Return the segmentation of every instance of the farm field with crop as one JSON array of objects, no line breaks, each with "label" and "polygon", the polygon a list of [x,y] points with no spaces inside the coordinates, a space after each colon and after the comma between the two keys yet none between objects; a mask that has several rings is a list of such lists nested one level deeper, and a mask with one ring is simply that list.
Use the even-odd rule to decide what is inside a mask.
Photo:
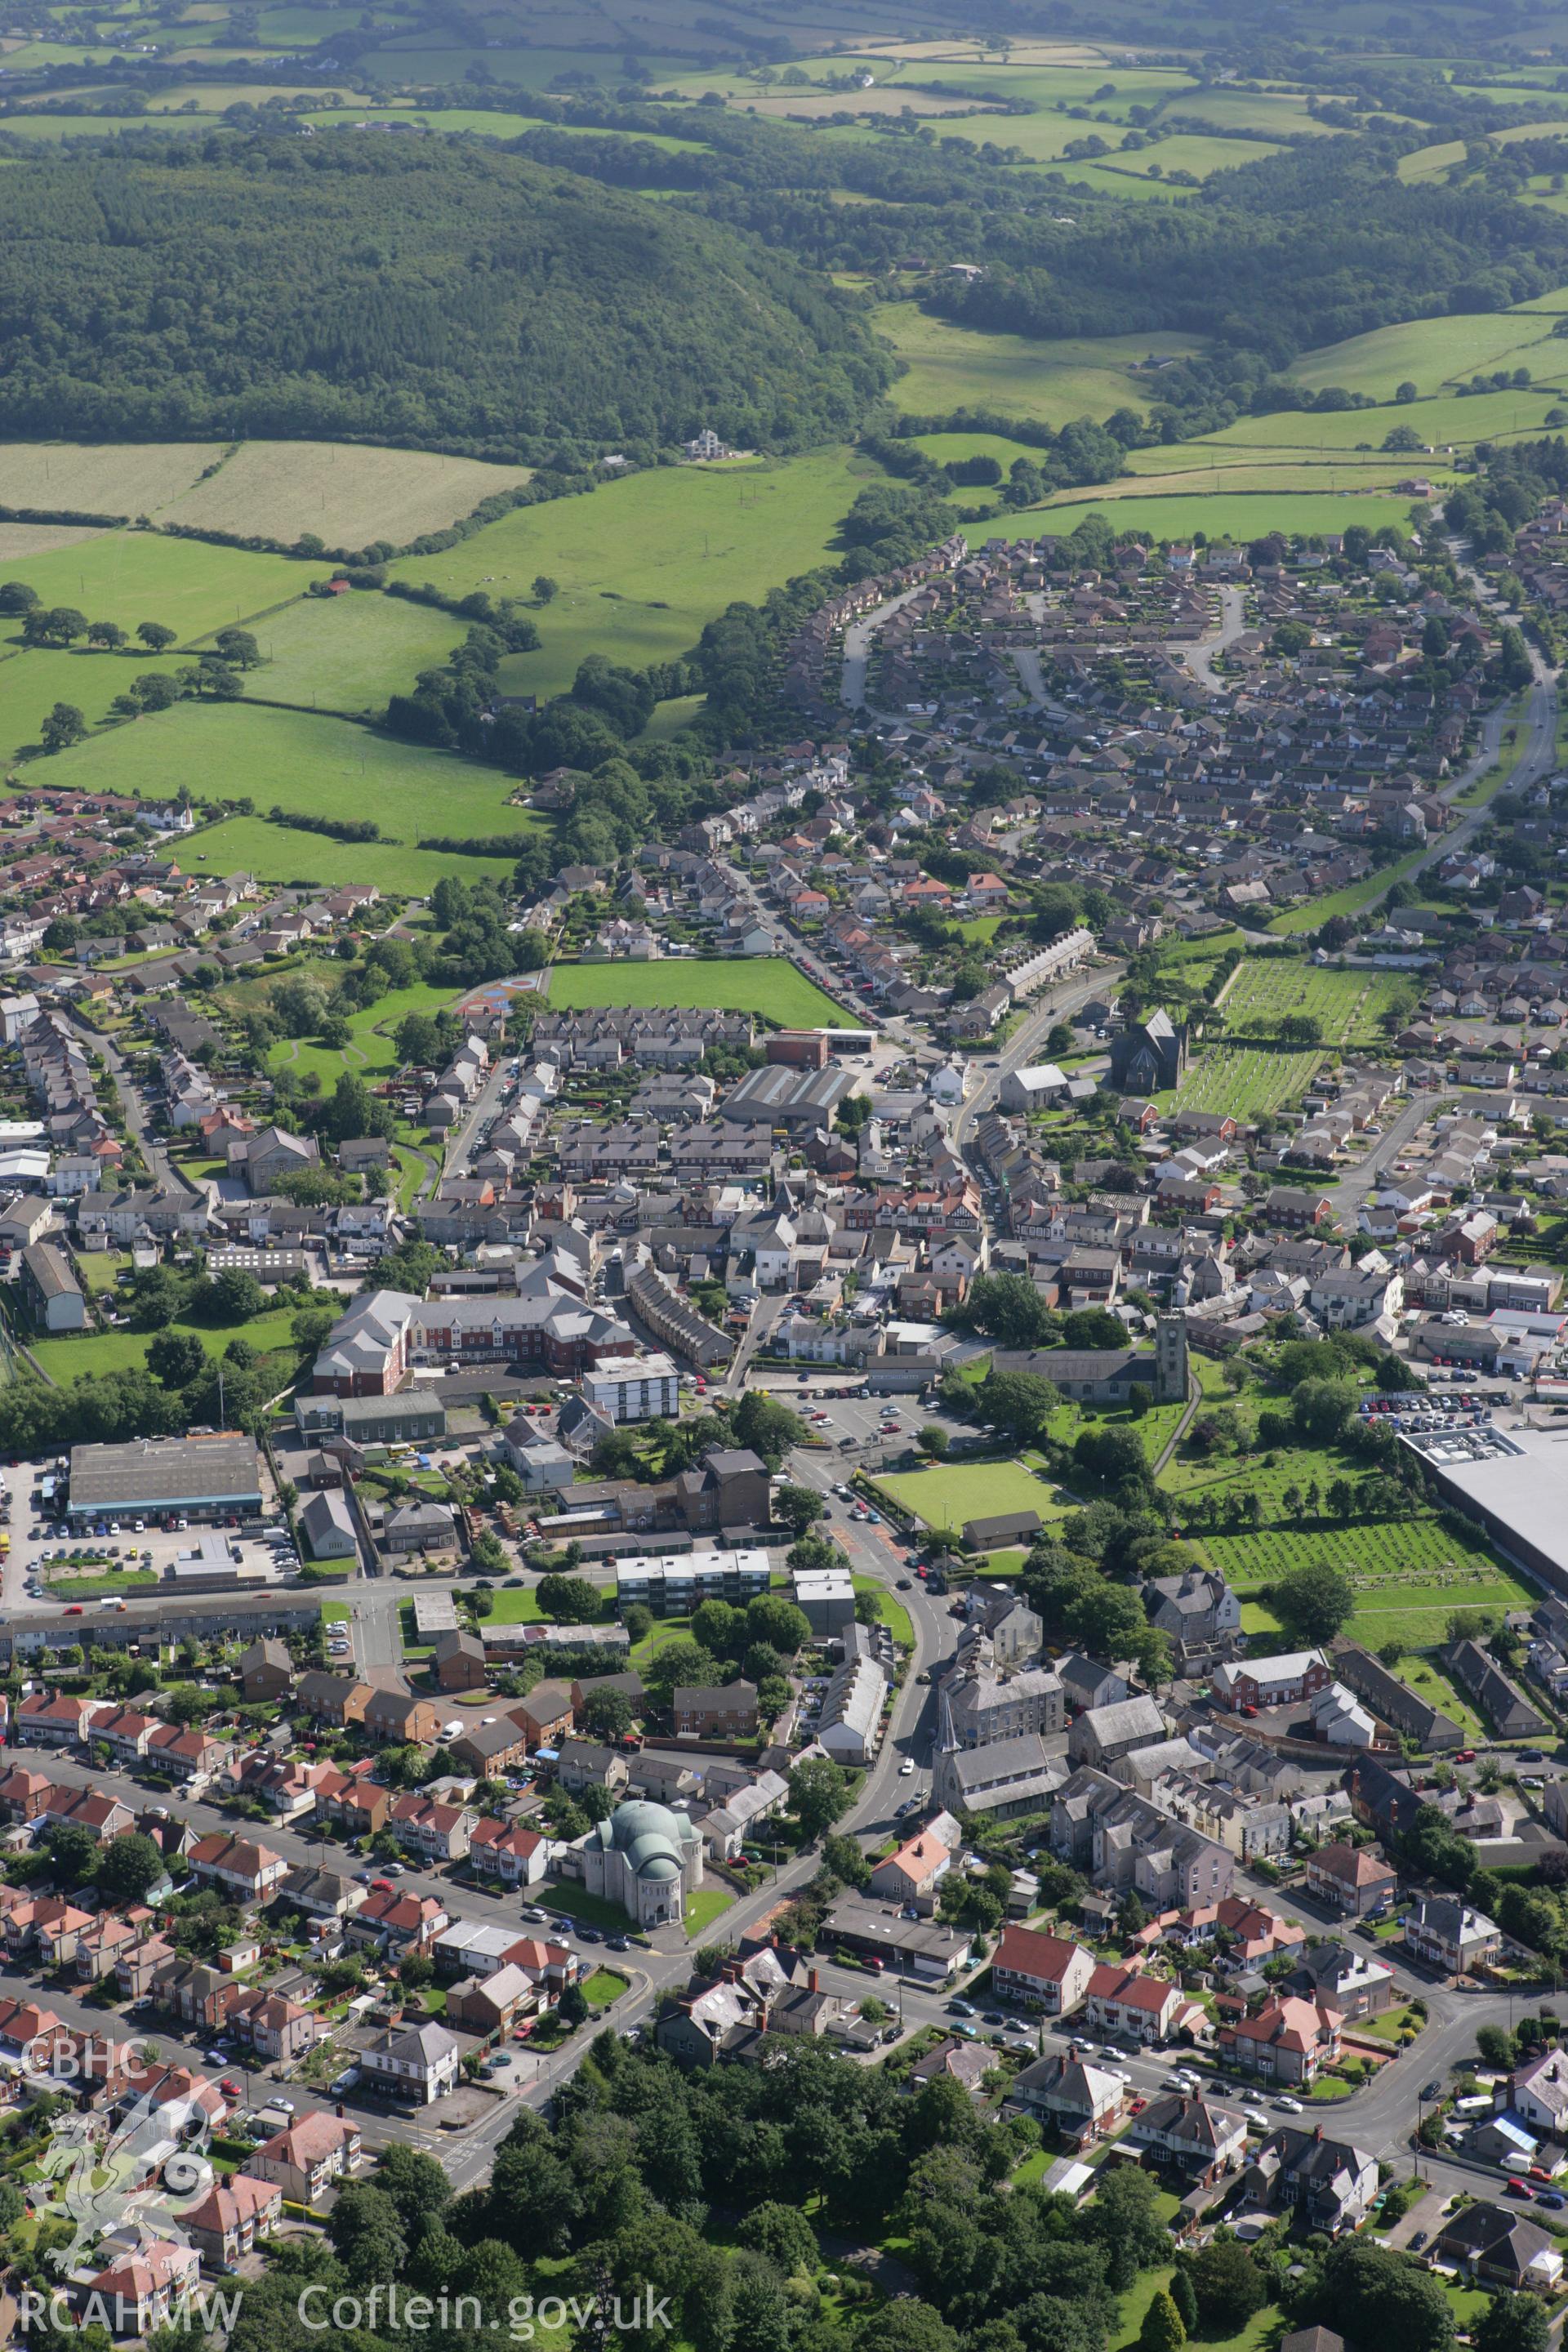
[{"label": "farm field with crop", "polygon": [[840,447],[775,462],[652,469],[582,497],[516,510],[438,556],[403,558],[388,568],[392,576],[460,597],[475,590],[528,599],[535,575],[548,572],[561,592],[537,616],[542,649],[506,657],[500,674],[508,692],[558,692],[569,687],[582,658],[593,652],[634,667],[679,656],[693,646],[706,622],[736,598],[759,599],[769,587],[827,562],[839,521],[876,468]]},{"label": "farm field with crop", "polygon": [[410,690],[422,669],[439,666],[467,634],[468,624],[443,612],[376,593],[357,593],[329,598],[304,598],[260,622],[255,631],[264,663],[251,677],[252,690],[271,699],[353,714],[383,711],[391,694]]},{"label": "farm field with crop", "polygon": [[880,304],[871,321],[910,367],[889,394],[894,404],[910,414],[947,413],[960,407],[988,408],[1005,415],[1035,418],[1057,427],[1085,415],[1102,416],[1123,405],[1146,415],[1149,402],[1135,364],[1152,356],[1169,357],[1194,348],[1194,339],[1169,333],[1091,339],[1046,340],[1014,334],[984,332],[929,315],[910,300]]},{"label": "farm field with crop", "polygon": [[841,1025],[854,1018],[784,959],[685,960],[665,959],[651,962],[556,963],[548,973],[547,1001],[557,1011],[608,1006],[717,1008],[759,1013],[784,1027]]},{"label": "farm field with crop", "polygon": [[381,540],[395,545],[447,528],[470,514],[484,499],[527,482],[531,469],[438,454],[319,441],[255,441],[245,442],[214,474],[172,500],[159,519],[247,536],[256,533],[290,544],[302,533],[313,533],[331,547],[356,548]]},{"label": "farm field with crop", "polygon": [[211,442],[117,445],[0,441],[0,504],[18,509],[68,509],[95,514],[134,516],[151,514],[195,484],[204,468],[223,457],[223,444]]},{"label": "farm field with crop", "polygon": [[[44,604],[76,606],[90,620],[110,619],[132,633],[142,622],[156,622],[174,629],[183,644],[228,625],[242,624],[305,593],[311,581],[326,577],[326,565],[266,553],[234,550],[132,530],[113,530],[29,560],[0,562],[0,582],[19,580],[33,587]],[[0,646],[20,635],[16,624],[6,624],[0,635]]]},{"label": "farm field with crop", "polygon": [[1223,1044],[1208,1046],[1190,1070],[1175,1098],[1182,1109],[1215,1113],[1246,1120],[1269,1113],[1305,1090],[1324,1057],[1321,1053],[1309,1050],[1277,1051]]}]

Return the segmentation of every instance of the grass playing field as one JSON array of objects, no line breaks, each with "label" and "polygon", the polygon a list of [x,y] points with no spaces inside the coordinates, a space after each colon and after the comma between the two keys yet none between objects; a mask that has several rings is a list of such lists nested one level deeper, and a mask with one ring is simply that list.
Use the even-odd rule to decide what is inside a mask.
[{"label": "grass playing field", "polygon": [[1018,1462],[989,1462],[979,1464],[954,1464],[879,1477],[875,1484],[928,1527],[954,1536],[967,1520],[1016,1511],[1035,1510],[1043,1519],[1061,1515],[1054,1502],[1054,1486]]},{"label": "grass playing field", "polygon": [[826,562],[837,526],[875,467],[839,447],[779,462],[659,468],[609,485],[591,496],[518,510],[438,556],[400,560],[392,575],[461,595],[481,587],[493,594],[528,597],[535,574],[549,573],[562,592],[537,617],[543,646],[535,653],[508,656],[501,672],[509,692],[559,691],[569,686],[582,657],[594,651],[634,667],[680,656],[695,643],[707,621],[735,599],[759,600],[768,588]]},{"label": "grass playing field", "polygon": [[329,598],[303,598],[260,623],[255,631],[265,662],[253,675],[254,692],[287,702],[354,714],[383,711],[391,694],[409,690],[422,669],[439,666],[466,635],[468,624],[438,611],[372,592]]},{"label": "grass playing field", "polygon": [[548,999],[552,1008],[567,1010],[600,1006],[667,1006],[676,1008],[720,1008],[760,1013],[784,1027],[839,1026],[854,1019],[785,960],[764,958],[553,965],[549,974]]},{"label": "grass playing field", "polygon": [[[142,622],[156,622],[176,630],[183,644],[228,625],[247,623],[255,616],[303,593],[312,579],[326,577],[325,565],[130,530],[116,530],[31,559],[0,562],[0,582],[20,580],[34,587],[44,604],[78,607],[89,620],[110,619],[131,632]],[[0,634],[0,646],[16,641],[20,629],[9,623]]]}]

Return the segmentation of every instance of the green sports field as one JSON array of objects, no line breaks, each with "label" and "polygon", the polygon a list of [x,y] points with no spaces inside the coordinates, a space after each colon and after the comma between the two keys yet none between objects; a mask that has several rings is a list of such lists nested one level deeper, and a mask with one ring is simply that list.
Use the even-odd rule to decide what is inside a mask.
[{"label": "green sports field", "polygon": [[1043,1520],[1060,1514],[1052,1485],[1017,1462],[946,1465],[920,1471],[878,1477],[875,1484],[930,1528],[954,1536],[968,1520],[1032,1508]]},{"label": "green sports field", "polygon": [[[175,629],[183,645],[230,625],[251,623],[255,616],[302,594],[312,580],[326,577],[327,566],[279,556],[241,551],[132,530],[112,530],[77,545],[23,561],[0,561],[0,583],[18,580],[33,587],[45,605],[69,605],[81,610],[89,620],[108,619],[132,632],[142,622],[155,622]],[[0,634],[0,644],[19,638],[19,626],[8,623]]]},{"label": "green sports field", "polygon": [[854,1013],[837,1004],[784,959],[748,959],[555,964],[548,975],[548,1001],[554,1009],[636,1006],[731,1010],[762,1014],[783,1027],[843,1026],[855,1021]]}]

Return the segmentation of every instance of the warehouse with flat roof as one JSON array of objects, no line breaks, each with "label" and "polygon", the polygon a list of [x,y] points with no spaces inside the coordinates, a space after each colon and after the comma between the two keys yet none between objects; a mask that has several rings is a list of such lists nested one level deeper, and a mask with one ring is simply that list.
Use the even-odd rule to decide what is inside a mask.
[{"label": "warehouse with flat roof", "polygon": [[225,1432],[204,1436],[140,1440],[125,1444],[77,1445],[71,1450],[68,1516],[78,1525],[109,1517],[166,1515],[210,1518],[258,1512],[262,1499],[260,1459],[255,1440],[240,1432]]}]

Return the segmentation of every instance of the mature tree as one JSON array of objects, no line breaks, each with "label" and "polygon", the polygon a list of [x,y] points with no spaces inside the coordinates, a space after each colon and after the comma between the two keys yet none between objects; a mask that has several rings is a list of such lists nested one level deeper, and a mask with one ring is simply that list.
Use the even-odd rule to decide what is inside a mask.
[{"label": "mature tree", "polygon": [[772,1488],[771,1507],[773,1521],[788,1526],[796,1537],[804,1535],[806,1529],[825,1516],[826,1506],[821,1496],[812,1488],[782,1480]]},{"label": "mature tree", "polygon": [[1308,1646],[1317,1646],[1330,1642],[1352,1618],[1356,1603],[1355,1588],[1349,1574],[1324,1559],[1293,1567],[1273,1583],[1268,1593],[1271,1605],[1291,1635]]},{"label": "mature tree", "polygon": [[1126,2290],[1139,2272],[1169,2260],[1170,2236],[1158,2210],[1156,2185],[1152,2176],[1132,2166],[1119,2166],[1105,2175],[1084,2218],[1089,2236],[1105,2250],[1107,2283],[1119,2293]]},{"label": "mature tree", "polygon": [[1495,2295],[1473,2328],[1473,2340],[1477,2352],[1545,2352],[1551,2337],[1551,2323],[1546,2305],[1533,2294],[1517,2293]]},{"label": "mature tree", "polygon": [[827,1759],[812,1759],[795,1765],[788,1776],[790,1804],[808,1842],[817,1840],[842,1816],[851,1799],[847,1777],[840,1767]]},{"label": "mature tree", "polygon": [[1379,2247],[1369,2240],[1341,2239],[1323,2259],[1317,2284],[1314,2315],[1359,2344],[1378,2346],[1381,2352],[1449,2352],[1455,2335],[1453,2309],[1440,2282],[1411,2257]]},{"label": "mature tree", "polygon": [[146,1353],[147,1368],[164,1387],[182,1390],[199,1377],[206,1368],[206,1352],[195,1333],[163,1329],[151,1341]]},{"label": "mature tree", "polygon": [[100,1894],[111,1907],[141,1902],[166,1874],[163,1854],[153,1839],[134,1831],[114,1838],[104,1848],[95,1874]]},{"label": "mature tree", "polygon": [[79,707],[58,700],[43,720],[40,730],[41,740],[47,751],[54,753],[71,747],[84,740],[88,730],[85,716]]},{"label": "mature tree", "polygon": [[1158,2290],[1145,2315],[1139,2338],[1140,2352],[1182,2352],[1187,2341],[1187,2331],[1172,2294],[1164,2290]]},{"label": "mature tree", "polygon": [[1190,2260],[1190,2275],[1204,2329],[1220,2337],[1237,2334],[1268,2298],[1265,2277],[1246,2248],[1236,2241],[1216,2241],[1198,2250]]},{"label": "mature tree", "polygon": [[631,1731],[634,1717],[631,1702],[624,1692],[612,1687],[590,1693],[584,1708],[584,1728],[599,1739],[612,1739],[623,1737]]},{"label": "mature tree", "polygon": [[586,1579],[552,1571],[541,1578],[537,1590],[538,1603],[542,1615],[555,1622],[572,1623],[594,1622],[600,1615],[602,1597],[597,1588]]}]

